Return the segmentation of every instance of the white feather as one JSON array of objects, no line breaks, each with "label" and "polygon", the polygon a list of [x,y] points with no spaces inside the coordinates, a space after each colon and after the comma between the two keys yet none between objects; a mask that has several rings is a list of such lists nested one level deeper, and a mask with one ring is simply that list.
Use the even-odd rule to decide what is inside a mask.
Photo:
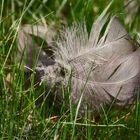
[{"label": "white feather", "polygon": [[[64,66],[69,66],[72,72],[72,91],[71,95],[73,98],[73,102],[74,100],[75,104],[83,93],[83,103],[85,100],[85,104],[82,104],[83,108],[88,103],[93,110],[98,111],[102,104],[107,104],[111,103],[114,99],[116,100],[115,104],[122,106],[126,105],[131,104],[134,97],[134,92],[135,88],[139,86],[140,76],[140,49],[134,51],[135,47],[131,42],[127,32],[116,17],[113,17],[107,28],[104,36],[100,39],[99,39],[101,28],[97,28],[96,34],[98,32],[97,39],[94,39],[95,35],[91,33],[93,37],[92,41],[91,37],[87,38],[87,32],[85,29],[85,27],[81,28],[73,26],[71,29],[64,31],[64,38],[58,41],[58,49],[56,53],[56,58],[57,62],[61,62],[60,64]],[[84,86],[84,93],[80,91]]]},{"label": "white feather", "polygon": [[[56,41],[58,48],[54,52],[56,64],[52,66],[43,66],[44,72],[43,79],[49,79],[50,83],[54,84],[54,79],[58,79],[57,82],[60,81],[66,82],[71,76],[72,84],[72,90],[71,95],[73,102],[77,104],[82,95],[82,103],[80,109],[84,109],[87,104],[93,112],[97,112],[103,104],[111,104],[112,101],[115,100],[115,105],[123,106],[126,105],[131,104],[134,99],[134,91],[136,87],[139,87],[140,77],[140,49],[135,50],[135,48],[130,39],[129,35],[120,22],[117,17],[113,17],[110,21],[107,27],[103,36],[101,37],[101,32],[106,23],[108,19],[108,15],[106,15],[107,8],[99,18],[94,23],[89,37],[85,25],[78,25],[74,24],[73,26],[62,31],[60,35]],[[21,59],[21,54],[25,48],[27,48],[25,52],[27,56],[27,60],[26,65],[32,68],[32,54],[34,50],[36,55],[39,51],[39,47],[33,44],[32,39],[30,35],[31,34],[41,37],[47,41],[48,35],[44,31],[48,30],[44,27],[36,26],[31,27],[27,25],[18,31],[18,39],[19,59]],[[62,68],[66,69],[67,73],[65,78],[60,72]],[[41,60],[40,58],[37,63],[41,62],[45,60],[48,61],[48,58],[44,56]],[[39,56],[43,55],[45,53],[41,50]],[[48,73],[51,69],[53,71]]]}]

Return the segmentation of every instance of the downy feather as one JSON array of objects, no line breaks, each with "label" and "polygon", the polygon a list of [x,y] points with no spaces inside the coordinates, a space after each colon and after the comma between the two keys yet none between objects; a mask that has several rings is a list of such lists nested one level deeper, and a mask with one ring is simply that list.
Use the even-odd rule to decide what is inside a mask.
[{"label": "downy feather", "polygon": [[[54,55],[56,55],[56,61],[64,66],[69,66],[71,70],[72,76],[72,91],[71,95],[75,103],[77,103],[82,95],[83,101],[81,105],[81,110],[85,108],[87,103],[93,111],[93,110],[97,112],[100,108],[101,105],[106,104],[110,104],[115,99],[115,105],[123,106],[126,105],[131,104],[134,99],[134,92],[135,88],[139,86],[140,76],[140,53],[139,49],[134,52],[135,48],[130,39],[129,35],[120,22],[117,17],[113,17],[110,22],[106,30],[106,34],[100,39],[91,39],[91,36],[87,40],[87,31],[83,28],[79,28],[77,36],[77,28],[75,26],[68,30],[64,31],[65,38],[63,40],[59,40],[58,45],[58,52]],[[97,37],[99,37],[101,29],[93,27],[98,31]],[[84,33],[86,36],[83,36]],[[101,21],[98,23],[99,25]]]},{"label": "downy feather", "polygon": [[[91,112],[98,112],[101,106],[105,104],[111,104],[114,99],[115,101],[115,105],[124,106],[132,103],[134,99],[134,91],[136,87],[139,87],[140,77],[140,49],[135,50],[134,46],[130,39],[129,35],[120,22],[117,17],[113,17],[110,21],[102,38],[100,38],[102,29],[107,21],[109,16],[104,12],[94,23],[89,36],[88,35],[85,25],[75,25],[62,31],[56,42],[57,46],[54,50],[54,56],[55,62],[50,64],[48,56],[35,44],[34,44],[30,34],[40,37],[47,41],[48,35],[43,31],[47,30],[46,27],[38,26],[34,26],[32,27],[28,26],[20,28],[18,32],[18,46],[19,54],[18,52],[19,59],[23,59],[21,57],[25,48],[26,57],[27,57],[25,65],[32,69],[32,54],[40,56],[36,59],[37,63],[36,69],[39,71],[44,71],[44,74],[39,77],[43,80],[48,80],[50,85],[57,81],[61,81],[65,84],[71,76],[72,85],[72,89],[71,96],[74,104],[77,104],[80,98],[82,97],[82,100],[80,108],[80,112],[84,112],[87,105],[90,107]],[[67,73],[64,75],[61,74],[61,69],[65,69]],[[38,66],[41,62],[42,66]],[[47,63],[42,63],[45,61]]]}]

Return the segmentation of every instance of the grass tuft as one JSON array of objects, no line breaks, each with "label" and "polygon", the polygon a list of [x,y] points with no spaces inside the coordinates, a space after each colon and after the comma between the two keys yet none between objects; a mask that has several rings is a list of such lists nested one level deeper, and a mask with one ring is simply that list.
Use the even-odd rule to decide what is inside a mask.
[{"label": "grass tuft", "polygon": [[[50,102],[54,102],[48,98],[54,92],[53,88],[48,91],[43,84],[38,87],[34,87],[34,74],[31,75],[31,86],[26,90],[25,83],[26,78],[23,67],[20,70],[19,66],[15,60],[15,54],[17,50],[16,40],[17,34],[17,29],[20,24],[28,24],[43,23],[56,26],[56,28],[64,24],[71,25],[73,22],[86,21],[87,28],[89,32],[93,22],[101,13],[109,3],[109,0],[97,0],[99,1],[89,0],[86,1],[82,0],[42,0],[12,0],[7,1],[1,0],[0,5],[0,76],[0,139],[19,140],[27,139],[31,140],[33,139],[48,140],[67,139],[76,140],[81,139],[85,140],[96,139],[140,139],[140,110],[139,99],[137,100],[135,105],[127,109],[121,109],[121,110],[109,108],[103,108],[98,122],[95,122],[95,118],[88,120],[87,117],[78,119],[77,116],[79,106],[76,108],[72,105],[70,96],[65,97],[64,95],[70,95],[70,85],[62,89],[62,93],[64,99],[61,105],[60,111],[55,112],[53,104],[50,107]],[[138,12],[136,13],[135,21],[129,21],[126,26],[135,41],[139,41],[139,26],[140,20]],[[114,0],[114,2],[109,10],[110,14],[119,16],[125,24],[125,13],[123,3],[123,1]],[[65,107],[69,105],[69,110]],[[43,99],[42,103],[39,102]]]}]

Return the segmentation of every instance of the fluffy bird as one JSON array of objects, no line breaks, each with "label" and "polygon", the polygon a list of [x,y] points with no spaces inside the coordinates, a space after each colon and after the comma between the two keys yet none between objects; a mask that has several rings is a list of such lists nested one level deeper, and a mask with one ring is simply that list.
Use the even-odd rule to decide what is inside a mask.
[{"label": "fluffy bird", "polygon": [[[101,38],[101,33],[107,22],[108,17],[104,12],[93,24],[90,34],[89,35],[84,24],[75,24],[71,27],[68,27],[61,31],[59,35],[54,39],[52,34],[48,27],[45,27],[40,25],[28,26],[30,25],[21,26],[18,30],[17,42],[18,44],[18,60],[20,61],[24,59],[24,66],[26,72],[31,71],[35,66],[36,75],[39,83],[46,82],[46,86],[50,86],[56,84],[62,84],[66,86],[70,79],[71,83],[71,89],[70,96],[72,100],[72,103],[79,106],[79,112],[84,113],[88,106],[90,112],[98,113],[102,106],[112,104],[123,107],[132,104],[134,100],[137,95],[135,95],[135,89],[139,88],[140,78],[140,48],[136,49],[131,40],[127,32],[117,17],[112,17],[109,22],[104,33]],[[31,35],[33,35],[41,38],[51,45],[50,47],[53,51],[53,57],[46,53],[43,49],[33,42]],[[62,98],[61,92],[58,91],[58,98]]]}]

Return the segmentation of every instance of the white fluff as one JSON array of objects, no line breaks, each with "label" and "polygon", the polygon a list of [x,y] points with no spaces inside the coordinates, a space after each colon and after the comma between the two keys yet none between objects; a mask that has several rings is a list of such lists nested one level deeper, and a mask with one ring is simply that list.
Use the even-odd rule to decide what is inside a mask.
[{"label": "white fluff", "polygon": [[[103,104],[111,104],[114,100],[114,104],[120,106],[124,106],[132,103],[134,99],[134,90],[139,87],[140,77],[140,49],[135,50],[135,48],[131,41],[129,36],[127,32],[120,22],[117,17],[113,17],[110,21],[103,36],[100,39],[102,29],[107,21],[108,17],[105,10],[100,17],[94,23],[89,36],[88,35],[85,25],[78,25],[74,24],[72,27],[64,29],[61,33],[56,42],[58,48],[54,49],[55,62],[54,66],[53,64],[48,66],[43,64],[42,61],[46,60],[46,64],[49,60],[47,54],[43,56],[44,52],[37,45],[33,45],[32,39],[29,34],[32,34],[41,37],[47,41],[48,36],[46,32],[44,32],[47,28],[39,25],[37,29],[40,31],[34,33],[34,32],[30,32],[38,26],[28,26],[21,27],[18,33],[18,42],[19,53],[18,55],[21,60],[21,55],[26,45],[25,53],[27,58],[25,63],[28,67],[32,68],[32,50],[34,50],[34,55],[39,55],[36,69],[39,70],[39,67],[43,67],[44,71],[44,75],[39,78],[45,79],[49,79],[49,84],[52,83],[61,81],[65,84],[71,75],[72,86],[72,90],[71,95],[73,103],[78,104],[79,99],[82,97],[82,100],[80,108],[81,112],[86,108],[87,104],[92,112],[98,112]],[[61,69],[65,69],[67,73],[65,76],[60,73]],[[53,71],[48,74],[50,69]]]}]

